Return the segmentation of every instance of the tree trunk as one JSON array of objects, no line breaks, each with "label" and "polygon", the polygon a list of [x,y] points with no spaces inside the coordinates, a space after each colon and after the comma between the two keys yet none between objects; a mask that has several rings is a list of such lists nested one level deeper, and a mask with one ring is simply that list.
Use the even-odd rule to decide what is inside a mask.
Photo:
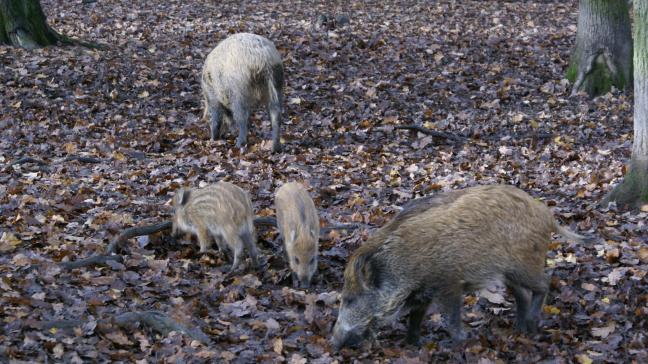
[{"label": "tree trunk", "polygon": [[46,17],[40,4],[40,0],[0,0],[0,44],[6,44],[31,49],[42,47],[55,44],[70,45],[80,45],[93,48],[104,48],[100,45],[76,40],[60,34],[53,30],[47,23]]},{"label": "tree trunk", "polygon": [[592,97],[608,92],[613,85],[621,90],[632,84],[632,49],[631,26],[627,0],[580,0],[576,41],[566,77],[574,84],[572,94],[582,91],[586,92]]},{"label": "tree trunk", "polygon": [[629,170],[624,179],[604,200],[604,204],[615,200],[618,206],[623,207],[638,208],[648,203],[648,0],[635,0],[634,5],[634,87],[634,134],[633,147]]}]

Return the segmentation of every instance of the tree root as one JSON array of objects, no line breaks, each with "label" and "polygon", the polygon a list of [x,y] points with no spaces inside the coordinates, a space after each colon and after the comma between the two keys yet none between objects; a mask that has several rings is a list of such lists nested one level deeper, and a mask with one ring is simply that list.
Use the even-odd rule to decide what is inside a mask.
[{"label": "tree root", "polygon": [[103,162],[101,159],[93,157],[85,156],[72,155],[66,157],[62,160],[57,161],[50,163],[44,161],[33,157],[26,156],[18,159],[6,165],[5,169],[12,166],[16,165],[20,165],[28,163],[32,163],[46,168],[50,167],[53,164],[58,164],[62,162],[76,161],[80,163],[86,163],[95,164]]},{"label": "tree root", "polygon": [[[178,322],[162,312],[153,310],[149,311],[137,311],[127,312],[108,318],[96,321],[102,324],[114,324],[122,328],[131,329],[136,323],[147,327],[161,335],[166,335],[172,331],[175,331],[183,334],[206,345],[213,344],[208,336],[198,328],[189,328]],[[83,320],[56,320],[54,321],[47,321],[39,322],[35,325],[40,329],[47,330],[54,328],[61,329],[73,329],[77,327],[82,327],[86,322]]]},{"label": "tree root", "polygon": [[100,159],[92,157],[82,156],[72,155],[74,156],[69,156],[64,159],[64,161],[76,161],[81,163],[96,164],[100,163],[103,161]]},{"label": "tree root", "polygon": [[333,225],[324,227],[320,229],[320,233],[321,235],[329,233],[330,231],[337,230],[354,230],[360,228],[361,224],[336,224],[338,225]]},{"label": "tree root", "polygon": [[419,132],[423,134],[429,135],[434,137],[441,138],[451,141],[455,143],[459,143],[464,141],[464,138],[453,134],[439,131],[432,130],[418,125],[395,125],[394,128],[395,129],[411,130]]},{"label": "tree root", "polygon": [[118,255],[97,255],[86,258],[74,261],[60,263],[60,266],[66,269],[72,269],[89,266],[100,265],[106,265],[108,261],[112,261],[123,262],[123,258]]},{"label": "tree root", "polygon": [[254,225],[257,226],[268,226],[277,227],[277,221],[275,217],[267,216],[263,217],[258,217],[254,219]]},{"label": "tree root", "polygon": [[165,221],[160,223],[138,227],[129,228],[124,231],[114,239],[111,242],[105,250],[106,254],[110,254],[114,253],[116,249],[120,247],[126,240],[136,237],[145,235],[149,235],[163,230],[170,229],[172,225],[171,221]]}]

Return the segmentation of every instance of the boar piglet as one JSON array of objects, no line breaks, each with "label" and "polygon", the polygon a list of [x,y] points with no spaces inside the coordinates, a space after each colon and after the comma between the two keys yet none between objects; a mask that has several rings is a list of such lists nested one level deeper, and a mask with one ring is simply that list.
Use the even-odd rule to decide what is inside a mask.
[{"label": "boar piglet", "polygon": [[209,251],[212,243],[212,238],[216,241],[220,250],[227,256],[229,252],[233,252],[233,262],[231,270],[234,271],[239,265],[243,256],[244,248],[248,251],[254,267],[258,267],[255,229],[253,224],[254,214],[250,198],[246,191],[230,183],[221,181],[215,184],[200,188],[189,189],[185,188],[178,190],[173,200],[174,211],[172,233],[175,235],[180,231],[196,235],[200,245],[200,252],[205,253]]},{"label": "boar piglet", "polygon": [[211,132],[211,139],[215,141],[221,134],[221,128],[224,123],[229,129],[233,120],[239,129],[237,147],[242,147],[247,141],[249,116],[253,109],[260,105],[266,105],[271,120],[272,128],[273,152],[280,152],[280,122],[283,98],[284,77],[282,61],[280,55],[271,41],[261,36],[248,33],[238,33],[227,38],[218,44],[208,55],[202,70],[201,84],[205,106],[203,119],[210,115],[209,121]]},{"label": "boar piglet", "polygon": [[284,241],[285,250],[290,267],[293,273],[293,283],[294,287],[299,282],[300,287],[305,288],[309,287],[312,278],[317,269],[318,259],[319,227],[319,220],[316,208],[308,193],[301,184],[294,182],[284,184],[276,193],[275,202],[278,228]]},{"label": "boar piglet", "polygon": [[517,304],[516,326],[520,331],[532,333],[536,331],[548,285],[544,272],[545,258],[552,233],[558,233],[570,239],[579,240],[583,237],[560,226],[546,206],[516,187],[495,185],[469,188],[415,200],[355,251],[345,269],[341,306],[333,332],[332,342],[336,348],[359,343],[378,324],[396,318],[400,312],[409,312],[407,342],[416,344],[419,340],[421,322],[432,299],[436,299],[445,313],[448,332],[454,341],[462,341],[465,337],[461,323],[462,292],[483,288],[495,281],[503,282],[512,292]]}]

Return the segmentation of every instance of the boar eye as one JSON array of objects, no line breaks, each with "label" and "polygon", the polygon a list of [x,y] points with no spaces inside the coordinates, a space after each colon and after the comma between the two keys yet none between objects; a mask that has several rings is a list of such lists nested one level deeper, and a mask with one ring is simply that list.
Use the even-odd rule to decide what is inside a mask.
[{"label": "boar eye", "polygon": [[310,265],[313,265],[315,262],[315,257],[312,257],[309,262]]},{"label": "boar eye", "polygon": [[296,264],[299,264],[299,259],[296,257],[294,257],[294,260]]}]

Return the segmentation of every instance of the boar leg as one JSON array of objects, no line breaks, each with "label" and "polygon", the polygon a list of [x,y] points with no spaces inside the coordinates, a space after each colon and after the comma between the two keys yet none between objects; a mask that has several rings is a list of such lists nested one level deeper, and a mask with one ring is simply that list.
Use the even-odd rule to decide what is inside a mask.
[{"label": "boar leg", "polygon": [[197,237],[199,242],[200,248],[200,253],[208,253],[210,249],[211,245],[210,235],[209,237],[208,229],[206,228],[199,227],[197,230]]},{"label": "boar leg", "polygon": [[516,323],[515,325],[516,329],[522,332],[528,332],[527,322],[529,315],[529,299],[527,295],[528,294],[527,290],[518,284],[508,281],[507,285],[511,290],[516,302],[517,313],[516,314]]},{"label": "boar leg", "polygon": [[273,140],[272,151],[276,153],[281,152],[280,135],[280,127],[281,109],[281,105],[273,103],[268,104],[268,112],[270,116],[272,127],[272,142]]},{"label": "boar leg", "polygon": [[210,122],[211,140],[217,140],[221,134],[222,121],[224,109],[220,103],[215,106],[209,106],[209,110],[211,117]]},{"label": "boar leg", "polygon": [[[507,274],[507,283],[510,287],[514,286],[518,286],[521,293],[525,288],[531,291],[531,301],[524,316],[517,295],[520,294],[513,290],[518,306],[518,311],[517,326],[524,331],[532,334],[537,332],[538,324],[540,318],[542,306],[546,295],[548,291],[548,283],[544,278],[544,273],[529,272],[526,270],[517,270],[515,274]],[[527,300],[525,291],[524,293],[524,300]]]},{"label": "boar leg", "polygon": [[420,339],[421,323],[426,314],[429,303],[423,303],[419,302],[417,305],[413,306],[409,314],[408,330],[406,340],[407,343],[413,345],[419,345]]},{"label": "boar leg", "polygon": [[250,111],[246,104],[243,100],[239,99],[233,105],[232,110],[234,121],[239,127],[239,133],[236,146],[239,148],[243,147],[247,142],[247,137],[249,125],[248,124]]},{"label": "boar leg", "polygon": [[531,288],[532,292],[530,310],[529,314],[527,318],[527,328],[528,332],[533,334],[538,332],[538,326],[541,315],[542,306],[546,297],[548,291],[548,287],[547,283],[543,280],[541,284],[540,284],[535,287]]},{"label": "boar leg", "polygon": [[462,328],[461,315],[461,309],[463,305],[463,299],[461,289],[453,289],[451,290],[441,290],[439,295],[440,299],[440,303],[447,315],[447,325],[449,333],[453,341],[456,343],[462,342],[466,339],[466,335]]}]

